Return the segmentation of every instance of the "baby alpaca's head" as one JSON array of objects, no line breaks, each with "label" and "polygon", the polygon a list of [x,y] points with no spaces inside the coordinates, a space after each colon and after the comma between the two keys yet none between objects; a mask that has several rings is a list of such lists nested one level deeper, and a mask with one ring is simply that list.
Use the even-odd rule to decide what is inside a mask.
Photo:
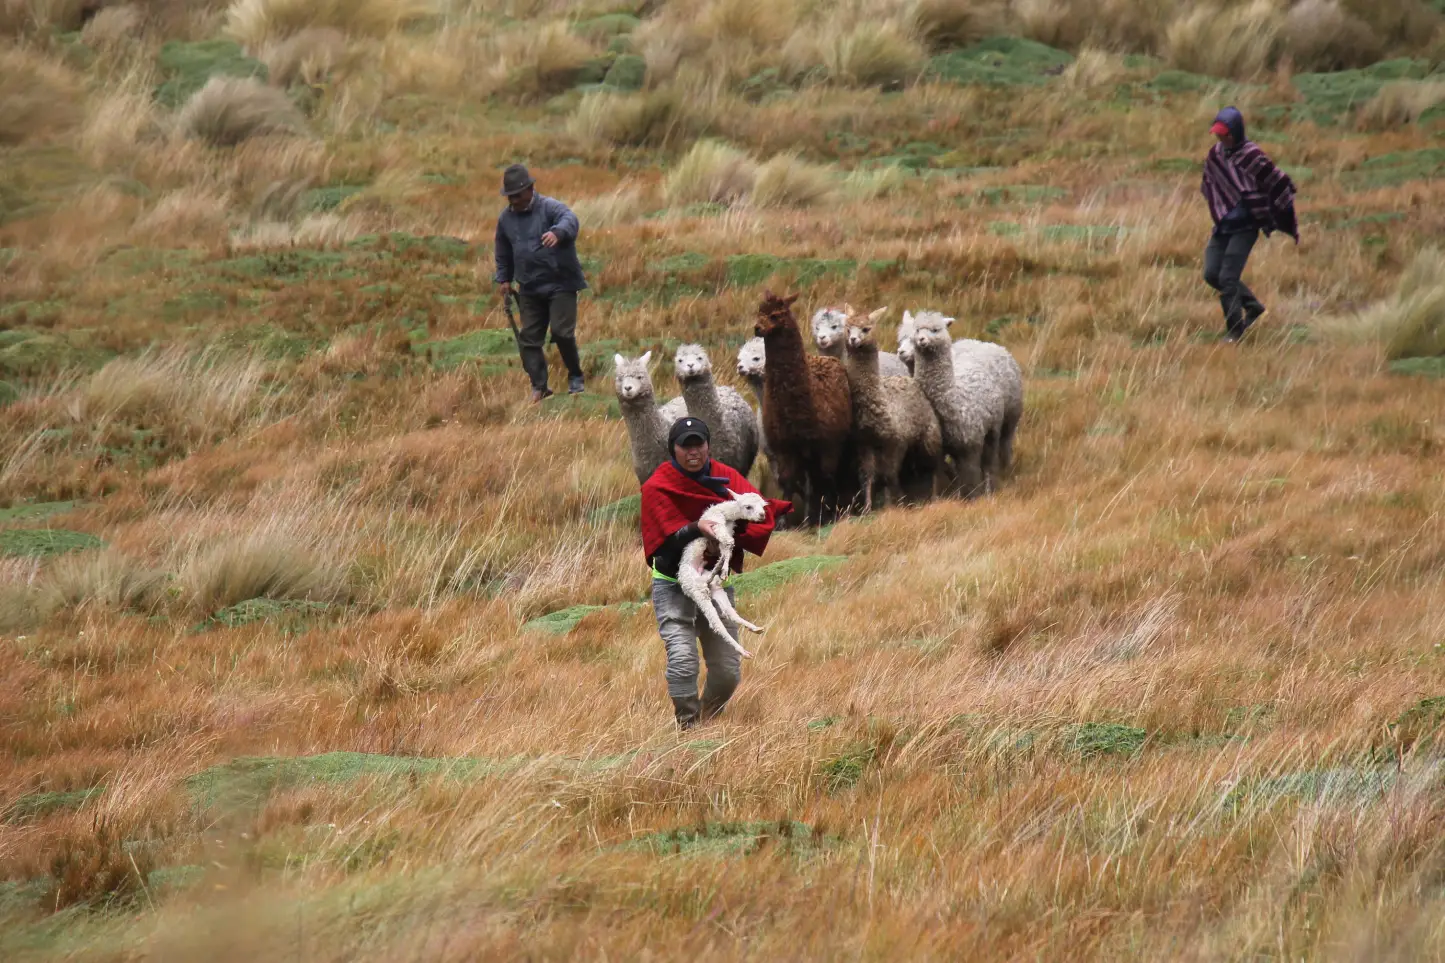
[{"label": "baby alpaca's head", "polygon": [[948,329],[955,319],[933,311],[925,311],[913,316],[914,329],[913,342],[915,351],[933,357],[937,357],[952,351],[952,340]]},{"label": "baby alpaca's head", "polygon": [[674,361],[675,375],[679,382],[688,382],[711,376],[712,367],[705,349],[696,344],[685,344],[678,348]]},{"label": "baby alpaca's head", "polygon": [[761,522],[766,519],[767,503],[763,496],[755,492],[751,492],[740,495],[727,488],[728,493],[742,509],[742,517],[753,522]]},{"label": "baby alpaca's head", "polygon": [[820,351],[825,352],[841,347],[846,336],[846,327],[852,310],[848,305],[841,307],[824,307],[813,316],[811,324],[814,341]]},{"label": "baby alpaca's head", "polygon": [[887,310],[886,306],[871,312],[865,319],[850,315],[847,330],[847,350],[851,353],[877,353],[879,347],[873,334],[873,326],[877,321]]},{"label": "baby alpaca's head", "polygon": [[654,392],[647,365],[650,359],[650,350],[637,359],[630,360],[617,353],[614,357],[615,369],[615,388],[618,398],[625,402],[634,402],[652,399]]},{"label": "baby alpaca's head", "polygon": [[764,376],[765,366],[765,346],[762,337],[755,337],[747,341],[739,350],[737,362],[738,375],[751,382],[760,382]]}]

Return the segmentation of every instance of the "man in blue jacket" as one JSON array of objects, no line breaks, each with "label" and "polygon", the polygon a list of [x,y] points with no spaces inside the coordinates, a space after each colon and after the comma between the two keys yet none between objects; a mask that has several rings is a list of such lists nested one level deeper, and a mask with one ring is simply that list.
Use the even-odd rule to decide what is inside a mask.
[{"label": "man in blue jacket", "polygon": [[514,164],[505,169],[501,194],[508,198],[508,206],[499,216],[495,238],[496,285],[504,299],[515,280],[521,319],[518,341],[523,367],[531,381],[533,403],[552,395],[542,343],[549,328],[569,375],[569,393],[576,394],[585,390],[575,337],[578,292],[588,287],[574,246],[579,232],[578,218],[564,203],[536,192],[533,179],[524,165]]}]

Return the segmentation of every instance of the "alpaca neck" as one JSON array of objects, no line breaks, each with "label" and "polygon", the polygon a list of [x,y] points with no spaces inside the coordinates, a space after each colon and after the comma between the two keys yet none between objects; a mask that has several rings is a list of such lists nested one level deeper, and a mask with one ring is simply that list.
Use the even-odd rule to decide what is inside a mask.
[{"label": "alpaca neck", "polygon": [[879,361],[879,352],[875,349],[865,349],[850,351],[845,362],[850,385],[855,394],[867,398],[875,397],[881,389]]},{"label": "alpaca neck", "polygon": [[711,374],[705,374],[682,382],[682,392],[689,414],[699,418],[715,432],[722,427],[722,415],[720,398]]},{"label": "alpaca neck", "polygon": [[916,349],[915,356],[914,378],[931,398],[947,392],[953,387],[954,377],[954,368],[952,351],[948,345],[944,345],[935,355]]},{"label": "alpaca neck", "polygon": [[795,324],[784,324],[768,332],[763,338],[768,361],[764,374],[764,391],[765,405],[771,410],[775,408],[780,411],[812,410],[808,379],[807,362],[801,335]]}]

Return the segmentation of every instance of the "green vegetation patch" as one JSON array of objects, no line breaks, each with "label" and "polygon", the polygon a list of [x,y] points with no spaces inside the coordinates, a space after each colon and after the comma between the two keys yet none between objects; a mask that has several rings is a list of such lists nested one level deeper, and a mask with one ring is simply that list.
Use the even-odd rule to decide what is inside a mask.
[{"label": "green vegetation patch", "polygon": [[992,37],[967,47],[937,55],[928,62],[927,75],[958,84],[977,84],[998,86],[1039,85],[1046,83],[1073,62],[1073,56],[1067,52],[1029,40],[1011,37]]},{"label": "green vegetation patch", "polygon": [[241,280],[268,278],[288,282],[294,282],[319,277],[334,278],[346,276],[346,256],[343,252],[293,248],[242,255],[212,262],[207,266],[210,271]]},{"label": "green vegetation patch", "polygon": [[1023,203],[1032,204],[1061,199],[1067,196],[1068,191],[1063,188],[1047,185],[1020,184],[993,186],[976,189],[971,196],[972,202],[977,204],[998,205]]},{"label": "green vegetation patch", "polygon": [[1412,181],[1430,179],[1445,173],[1445,148],[1425,148],[1420,150],[1397,152],[1379,156],[1363,162],[1358,169],[1342,173],[1341,178],[1347,185],[1360,189],[1370,189],[1394,186]]},{"label": "green vegetation patch", "polygon": [[0,408],[12,404],[20,398],[21,392],[19,388],[7,381],[0,380]]},{"label": "green vegetation patch", "polygon": [[103,787],[93,787],[86,789],[56,792],[55,791],[31,793],[17,798],[4,812],[4,821],[11,823],[23,822],[43,818],[54,813],[78,809],[91,798],[103,791]]},{"label": "green vegetation patch", "polygon": [[752,855],[767,849],[776,849],[795,855],[807,855],[832,844],[833,840],[818,833],[805,823],[786,820],[773,822],[707,822],[694,826],[650,833],[623,844],[620,849],[646,851],[658,856],[675,855],[717,857]]},{"label": "green vegetation patch", "polygon": [[622,12],[615,12],[577,21],[573,27],[574,32],[593,40],[609,40],[615,37],[630,34],[641,24],[641,20],[633,14]]},{"label": "green vegetation patch", "polygon": [[281,600],[265,598],[252,598],[218,611],[196,627],[197,632],[213,628],[233,628],[260,622],[278,623],[284,628],[293,630],[306,627],[314,618],[331,610],[332,606],[326,603],[302,600]]},{"label": "green vegetation patch", "polygon": [[516,345],[511,329],[503,329],[482,329],[449,339],[417,343],[413,348],[414,352],[425,355],[433,366],[441,370],[451,370],[468,361],[516,354]]},{"label": "green vegetation patch", "polygon": [[0,373],[21,378],[54,373],[63,369],[76,367],[92,369],[98,367],[114,356],[113,352],[90,343],[90,332],[75,330],[64,335],[29,333],[23,338],[0,348]]},{"label": "green vegetation patch", "polygon": [[154,96],[159,103],[168,108],[178,107],[199,90],[214,76],[239,77],[253,77],[264,82],[269,75],[266,66],[259,61],[247,56],[238,44],[230,40],[215,39],[196,42],[168,41],[162,47],[158,55],[158,66],[166,79],[156,88]]},{"label": "green vegetation patch", "polygon": [[59,529],[0,529],[0,555],[15,557],[45,557],[102,547],[106,544],[102,539],[88,533]]},{"label": "green vegetation patch", "polygon": [[1380,62],[1361,69],[1294,75],[1293,82],[1306,101],[1293,111],[1296,120],[1310,119],[1318,123],[1332,123],[1374,98],[1386,84],[1399,81],[1418,80],[1428,75],[1430,67],[1429,61],[1402,58]]},{"label": "green vegetation patch", "polygon": [[615,521],[633,523],[637,521],[640,515],[640,492],[623,498],[592,510],[588,514],[588,520],[594,524],[603,524]]},{"label": "green vegetation patch", "polygon": [[841,564],[847,560],[847,556],[814,555],[798,557],[780,561],[731,577],[730,582],[737,596],[741,596],[768,591],[794,579],[826,570]]},{"label": "green vegetation patch", "polygon": [[302,195],[300,208],[309,213],[323,213],[335,210],[346,200],[366,189],[365,185],[335,184],[309,190]]},{"label": "green vegetation patch", "polygon": [[[1402,746],[1424,748],[1435,747],[1445,723],[1445,695],[1422,699],[1388,725],[1392,738]],[[1439,362],[1445,362],[1445,358],[1432,359]]]},{"label": "green vegetation patch", "polygon": [[1073,727],[1069,734],[1070,748],[1085,759],[1105,755],[1133,755],[1139,752],[1148,737],[1147,731],[1141,728],[1114,723],[1089,722]]},{"label": "green vegetation patch", "polygon": [[1445,378],[1445,357],[1410,357],[1389,362],[1388,368],[1393,374],[1420,376],[1435,378]]},{"label": "green vegetation patch", "polygon": [[640,55],[624,54],[617,57],[607,71],[602,82],[605,87],[623,91],[640,91],[644,85],[646,77],[646,61]]},{"label": "green vegetation patch", "polygon": [[848,748],[824,764],[821,771],[830,792],[839,792],[856,786],[876,757],[877,747],[871,744],[859,743]]},{"label": "green vegetation patch", "polygon": [[57,501],[14,505],[8,508],[0,509],[0,524],[14,521],[42,519],[74,510],[83,503],[76,501]]},{"label": "green vegetation patch", "polygon": [[628,601],[609,605],[593,605],[579,604],[541,616],[524,624],[522,629],[556,635],[563,635],[569,633],[586,617],[592,613],[606,609],[616,609],[624,613],[635,611],[644,607],[648,603]]},{"label": "green vegetation patch", "polygon": [[808,286],[825,277],[846,275],[857,269],[856,261],[848,259],[785,258],[767,254],[741,254],[727,256],[726,280],[729,284],[740,287],[750,287],[759,285],[776,275],[798,286]]},{"label": "green vegetation patch", "polygon": [[1379,798],[1394,784],[1399,772],[1391,765],[1374,768],[1351,766],[1299,771],[1272,777],[1250,780],[1235,788],[1225,799],[1226,806],[1237,805],[1248,800],[1268,801],[1284,798],[1293,798],[1314,802],[1367,802]]},{"label": "green vegetation patch", "polygon": [[500,764],[483,759],[408,757],[352,752],[333,752],[318,755],[297,757],[242,757],[204,770],[186,779],[188,790],[199,807],[234,810],[258,807],[274,791],[312,783],[343,783],[366,777],[449,776],[457,778],[475,778],[500,769]]}]

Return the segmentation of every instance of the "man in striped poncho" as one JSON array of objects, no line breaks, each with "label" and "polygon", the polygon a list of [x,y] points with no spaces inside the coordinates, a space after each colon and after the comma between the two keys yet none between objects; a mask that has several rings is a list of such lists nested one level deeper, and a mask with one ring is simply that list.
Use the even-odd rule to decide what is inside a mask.
[{"label": "man in striped poncho", "polygon": [[1215,227],[1204,255],[1204,280],[1219,293],[1226,324],[1225,341],[1236,343],[1266,309],[1240,278],[1261,230],[1267,236],[1278,230],[1300,241],[1294,207],[1295,187],[1288,175],[1279,170],[1258,145],[1246,139],[1243,115],[1233,106],[1220,110],[1210,131],[1219,139],[1205,158],[1202,187]]}]

